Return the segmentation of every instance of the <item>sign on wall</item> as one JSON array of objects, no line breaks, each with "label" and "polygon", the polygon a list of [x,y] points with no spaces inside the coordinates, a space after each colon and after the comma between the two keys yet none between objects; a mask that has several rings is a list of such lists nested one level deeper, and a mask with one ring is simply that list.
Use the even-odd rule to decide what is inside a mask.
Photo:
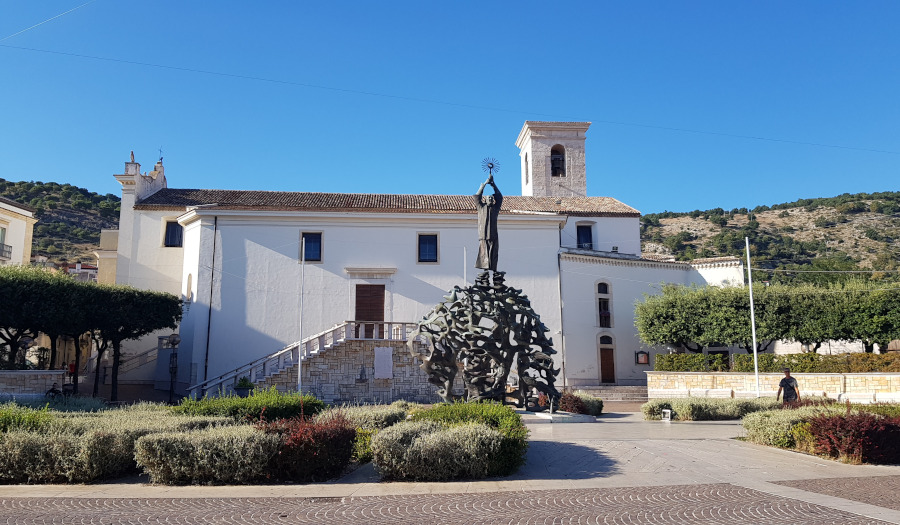
[{"label": "sign on wall", "polygon": [[375,358],[374,367],[374,379],[393,379],[393,349],[390,347],[374,347],[374,354]]}]

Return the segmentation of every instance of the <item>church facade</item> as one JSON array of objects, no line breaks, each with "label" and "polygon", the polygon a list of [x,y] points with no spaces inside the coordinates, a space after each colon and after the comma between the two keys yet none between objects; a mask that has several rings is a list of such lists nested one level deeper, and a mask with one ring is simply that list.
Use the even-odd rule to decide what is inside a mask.
[{"label": "church facade", "polygon": [[[455,285],[471,284],[476,276],[475,259],[478,252],[477,209],[474,195],[389,195],[180,189],[168,186],[161,161],[146,175],[133,160],[116,179],[123,185],[123,195],[117,246],[99,254],[102,274],[114,263],[115,282],[173,293],[184,298],[178,381],[182,390],[218,377],[300,340],[350,321],[371,323],[373,329],[359,323],[350,338],[404,338],[406,329],[428,312]],[[739,260],[730,257],[686,264],[641,256],[638,211],[610,197],[586,197],[586,134],[590,123],[528,121],[519,133],[521,196],[499,178],[498,185],[505,192],[498,220],[499,270],[506,272],[506,283],[527,293],[554,341],[560,387],[644,384],[655,353],[666,349],[644,348],[638,340],[633,320],[635,300],[657,292],[662,283],[742,285],[743,268]],[[168,381],[168,366],[160,358],[123,381]],[[156,346],[156,336],[134,343],[130,351],[137,354]]]}]

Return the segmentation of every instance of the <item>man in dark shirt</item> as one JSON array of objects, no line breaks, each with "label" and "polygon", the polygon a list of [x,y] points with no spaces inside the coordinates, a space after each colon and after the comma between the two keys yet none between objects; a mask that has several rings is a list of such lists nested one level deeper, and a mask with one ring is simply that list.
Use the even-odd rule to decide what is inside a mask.
[{"label": "man in dark shirt", "polygon": [[787,404],[800,401],[800,396],[799,387],[796,379],[792,378],[790,374],[790,369],[787,368],[783,369],[785,376],[780,382],[778,391],[776,395],[776,399],[781,396],[783,391],[783,403]]}]

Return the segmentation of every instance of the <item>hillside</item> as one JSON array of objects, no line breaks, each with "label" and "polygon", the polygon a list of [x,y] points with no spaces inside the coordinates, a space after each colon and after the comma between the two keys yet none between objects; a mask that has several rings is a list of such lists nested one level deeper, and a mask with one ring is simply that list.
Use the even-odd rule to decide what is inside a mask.
[{"label": "hillside", "polygon": [[32,255],[43,255],[55,262],[74,261],[94,262],[93,252],[99,247],[100,229],[117,228],[119,213],[120,198],[112,194],[101,195],[69,184],[34,182],[13,182],[0,178],[0,195],[35,208],[39,222],[35,225]]},{"label": "hillside", "polygon": [[[785,270],[819,270],[846,271],[863,269],[876,270],[897,270],[900,264],[900,192],[881,192],[870,194],[844,194],[834,198],[804,199],[789,203],[726,211],[720,208],[684,213],[664,212],[642,216],[641,232],[643,252],[670,255],[679,260],[726,255],[744,256],[745,245],[744,236],[749,237],[754,267]],[[822,280],[826,274],[810,275],[790,275],[785,272],[761,272],[760,278],[768,280]],[[897,277],[890,273],[873,273],[874,278],[880,279]],[[831,278],[848,278],[849,274],[831,274]]]},{"label": "hillside", "polygon": [[[684,213],[666,212],[644,215],[641,220],[642,251],[646,253],[666,255],[681,260],[729,255],[744,257],[744,237],[749,236],[754,267],[783,270],[816,270],[849,271],[863,269],[879,271],[900,269],[900,192],[845,194],[830,198],[804,199],[793,202],[753,208],[696,210]],[[34,182],[12,182],[0,178],[0,195],[36,208],[39,221],[35,227],[33,255],[44,255],[56,262],[93,261],[93,251],[97,249],[101,229],[117,228],[120,198],[112,194],[101,195],[70,184]],[[775,281],[797,280],[818,281],[850,278],[851,274],[789,274],[785,272],[760,272],[759,279]],[[870,273],[874,279],[898,279],[900,272]]]}]

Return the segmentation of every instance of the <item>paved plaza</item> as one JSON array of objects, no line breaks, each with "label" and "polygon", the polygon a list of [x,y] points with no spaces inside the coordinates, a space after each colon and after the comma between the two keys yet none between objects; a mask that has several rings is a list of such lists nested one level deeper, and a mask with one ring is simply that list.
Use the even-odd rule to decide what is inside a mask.
[{"label": "paved plaza", "polygon": [[369,464],[334,482],[306,485],[195,487],[152,486],[137,478],[113,484],[75,485],[0,486],[0,523],[38,524],[43,523],[322,523],[548,524],[589,523],[620,524],[733,523],[785,524],[851,524],[900,523],[900,466],[847,465],[797,453],[758,446],[734,439],[743,433],[739,422],[662,423],[642,421],[639,413],[612,412],[589,424],[552,424],[526,416],[532,439],[527,464],[513,477],[496,480],[438,483],[382,482]]}]

